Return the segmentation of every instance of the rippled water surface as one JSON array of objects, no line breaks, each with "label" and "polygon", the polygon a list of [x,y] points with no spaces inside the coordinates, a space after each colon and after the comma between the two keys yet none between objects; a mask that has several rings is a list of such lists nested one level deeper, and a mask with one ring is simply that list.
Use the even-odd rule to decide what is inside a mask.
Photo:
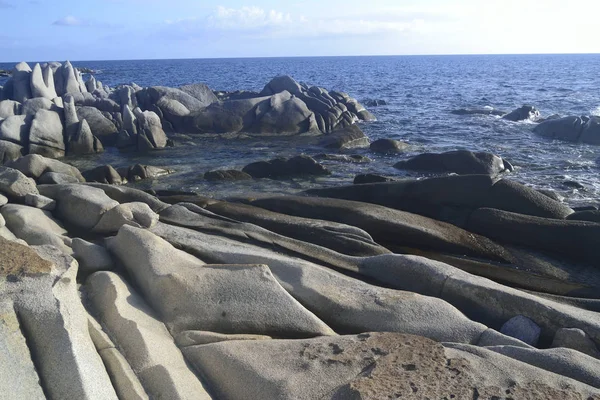
[{"label": "rippled water surface", "polygon": [[[432,56],[230,59],[74,62],[75,66],[88,67],[100,71],[96,78],[110,85],[134,82],[142,86],[162,85],[174,86],[203,81],[216,90],[261,90],[272,77],[286,74],[309,84],[347,92],[360,101],[371,99],[385,100],[388,105],[370,108],[379,120],[360,125],[371,140],[384,137],[403,140],[413,145],[412,152],[396,156],[378,156],[366,150],[348,151],[369,156],[374,162],[364,165],[327,163],[333,174],[325,178],[209,184],[200,178],[206,170],[226,167],[239,168],[252,161],[301,153],[316,154],[323,151],[302,139],[219,139],[196,136],[176,136],[176,147],[153,153],[149,156],[124,155],[114,151],[73,161],[83,167],[109,162],[116,166],[138,162],[173,167],[177,174],[141,185],[159,188],[183,188],[218,197],[250,192],[292,192],[312,187],[351,182],[354,174],[369,172],[398,176],[408,175],[391,167],[396,161],[421,152],[436,152],[458,149],[491,151],[507,159],[517,167],[511,178],[537,187],[557,189],[575,204],[597,202],[600,197],[600,147],[549,140],[537,137],[531,131],[533,123],[513,123],[489,116],[458,116],[449,113],[452,109],[489,106],[508,111],[525,104],[533,104],[546,116],[557,113],[563,115],[600,114],[600,55],[504,55],[500,56]],[[574,179],[586,188],[576,191],[562,183]],[[0,63],[0,69],[11,67]],[[409,176],[423,176],[411,172]]]}]

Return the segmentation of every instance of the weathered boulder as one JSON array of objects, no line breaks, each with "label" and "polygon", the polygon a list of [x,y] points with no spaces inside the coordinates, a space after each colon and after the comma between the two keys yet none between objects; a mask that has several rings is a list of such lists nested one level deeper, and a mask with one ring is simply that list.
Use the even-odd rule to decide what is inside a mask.
[{"label": "weathered boulder", "polygon": [[260,161],[249,164],[241,170],[254,178],[283,178],[306,175],[327,175],[331,173],[326,168],[311,157],[306,155],[300,155],[287,159],[283,158],[279,158],[268,161]]},{"label": "weathered boulder", "polygon": [[200,101],[201,107],[205,107],[213,103],[218,101],[218,99],[210,88],[206,84],[200,83],[195,84],[191,84],[182,86],[179,89]]},{"label": "weathered boulder", "polygon": [[24,62],[20,62],[14,67],[12,71],[13,93],[12,99],[18,102],[22,103],[26,100],[32,97],[31,91],[30,80],[32,70],[28,64]]},{"label": "weathered boulder", "polygon": [[105,212],[117,206],[119,203],[107,196],[103,190],[85,185],[68,184],[64,185],[41,185],[38,187],[42,195],[49,197],[57,201],[57,205],[55,215],[62,220],[81,228],[90,230],[94,228]]},{"label": "weathered boulder", "polygon": [[481,208],[474,211],[469,218],[466,229],[505,243],[510,243],[544,251],[564,257],[571,260],[595,263],[600,256],[600,223],[552,219],[520,214],[489,208]]},{"label": "weathered boulder", "polygon": [[162,127],[161,121],[158,115],[151,111],[141,111],[138,107],[133,111],[136,117],[138,125],[138,147],[139,145],[139,141],[142,135],[149,141],[153,148],[164,148],[167,144],[167,137]]},{"label": "weathered boulder", "polygon": [[491,153],[485,152],[473,152],[465,150],[460,150],[441,153],[426,153],[418,155],[408,160],[398,162],[393,167],[399,169],[414,170],[432,172],[450,172],[460,174],[482,174],[495,175],[505,171],[512,171],[512,165],[508,169],[502,158]]},{"label": "weathered boulder", "polygon": [[575,328],[563,328],[556,331],[551,347],[554,348],[568,348],[576,350],[593,357],[600,358],[600,351],[598,347],[594,342],[583,330]]},{"label": "weathered boulder", "polygon": [[79,183],[78,179],[70,175],[62,173],[52,172],[44,172],[38,180],[38,184],[62,184]]},{"label": "weathered boulder", "polygon": [[14,204],[8,204],[0,209],[0,211],[4,217],[8,228],[17,237],[24,240],[30,245],[51,245],[56,247],[62,252],[66,254],[73,254],[70,247],[71,241],[67,236],[67,232],[61,224],[54,218],[50,212],[42,210],[38,208]]},{"label": "weathered boulder", "polygon": [[48,66],[42,69],[39,63],[36,63],[32,71],[30,85],[31,83],[31,93],[33,98],[39,97],[51,100],[57,97],[57,93],[55,89],[53,70]]},{"label": "weathered boulder", "polygon": [[85,106],[77,108],[77,116],[80,121],[84,119],[87,121],[93,135],[99,139],[103,144],[109,146],[115,143],[118,130],[113,121],[107,118],[101,111],[94,107]]},{"label": "weathered boulder", "polygon": [[146,203],[137,202],[120,204],[105,212],[92,230],[94,232],[105,234],[118,232],[123,225],[128,225],[139,228],[151,228],[157,224],[159,217]]},{"label": "weathered boulder", "polygon": [[77,131],[74,136],[72,136],[67,144],[67,150],[69,155],[78,155],[93,154],[103,152],[104,148],[100,140],[95,136],[93,134],[89,125],[85,119],[84,119],[79,122]]},{"label": "weathered boulder", "polygon": [[263,134],[295,134],[318,131],[318,129],[314,115],[302,100],[293,96],[289,92],[285,91],[284,92],[272,95],[268,100],[259,104],[256,110],[257,112],[256,120],[252,124],[249,131]]},{"label": "weathered boulder", "polygon": [[40,178],[43,174],[50,173],[58,173],[70,176],[77,180],[74,182],[85,182],[85,180],[77,168],[73,166],[60,161],[38,155],[31,154],[22,157],[6,165],[9,167],[20,171],[27,176],[36,179]]},{"label": "weathered boulder", "polygon": [[5,164],[18,158],[22,156],[25,151],[24,147],[18,144],[8,141],[0,140],[0,164]]},{"label": "weathered boulder", "polygon": [[114,261],[105,247],[97,244],[91,243],[79,238],[74,238],[72,241],[73,257],[79,262],[80,270],[86,273],[91,273],[99,271],[105,271],[114,269]]},{"label": "weathered boulder", "polygon": [[388,253],[390,251],[375,243],[369,234],[359,228],[329,221],[296,217],[273,212],[249,205],[223,202],[216,202],[205,206],[206,209],[216,214],[236,220],[257,225],[276,233],[310,243],[329,248],[343,254],[362,256],[382,254]]},{"label": "weathered boulder", "polygon": [[85,186],[101,189],[106,195],[120,203],[142,202],[148,204],[154,212],[158,213],[171,206],[161,201],[154,196],[135,188],[123,186],[118,186],[99,183],[90,183]]},{"label": "weathered boulder", "polygon": [[406,150],[409,146],[408,144],[397,140],[391,139],[378,139],[370,144],[370,150],[374,152],[386,154],[391,154],[401,152]]},{"label": "weathered boulder", "polygon": [[252,176],[245,172],[237,170],[215,170],[206,172],[203,176],[205,180],[213,182],[222,181],[230,181],[251,180]]},{"label": "weathered boulder", "polygon": [[[133,276],[147,298],[173,332],[203,329],[224,333],[246,333],[272,335],[280,337],[309,337],[335,333],[291,296],[278,284],[266,265],[208,265],[183,251],[177,250],[166,241],[147,231],[124,226],[115,238],[108,241],[109,248]],[[206,299],[200,308],[196,299]]]},{"label": "weathered boulder", "polygon": [[84,171],[82,174],[87,182],[95,182],[109,184],[119,185],[127,182],[127,177],[123,178],[111,165],[105,165],[103,166],[99,166],[90,170]]},{"label": "weathered boulder", "polygon": [[30,154],[38,154],[52,158],[60,158],[65,156],[64,130],[60,116],[57,112],[41,109],[36,113],[31,125],[29,137],[29,150]]},{"label": "weathered boulder", "polygon": [[500,332],[504,334],[518,339],[532,346],[536,346],[540,337],[541,329],[535,322],[528,318],[521,315],[519,315],[512,318],[502,325]]},{"label": "weathered boulder", "polygon": [[319,145],[328,149],[345,149],[369,147],[369,140],[357,124],[353,124],[325,135],[322,139],[320,139]]},{"label": "weathered boulder", "polygon": [[199,331],[196,330],[192,331],[184,331],[175,336],[175,341],[179,348],[220,342],[236,340],[270,340],[271,336],[262,335],[240,334],[224,334],[206,331]]},{"label": "weathered boulder", "polygon": [[29,137],[31,125],[31,118],[29,118],[25,115],[17,115],[15,116],[11,116],[0,122],[0,140],[12,142],[25,147],[29,142]]},{"label": "weathered boulder", "polygon": [[55,200],[49,198],[38,194],[32,194],[30,193],[25,196],[24,203],[29,206],[37,208],[48,211],[53,211],[56,206]]},{"label": "weathered boulder", "polygon": [[592,386],[532,366],[528,364],[494,352],[468,345],[443,345],[422,337],[392,333],[365,333],[354,336],[339,336],[291,341],[281,340],[233,341],[186,347],[182,350],[186,357],[213,385],[216,395],[223,398],[332,399],[349,399],[426,398],[430,399],[513,398],[517,399],[560,398],[572,400],[598,396],[599,391]]},{"label": "weathered boulder", "polygon": [[35,194],[39,193],[34,180],[29,178],[19,171],[15,169],[3,166],[0,166],[0,193],[1,193],[10,198],[23,199],[26,195],[31,193]]},{"label": "weathered boulder", "polygon": [[26,100],[23,104],[22,111],[23,115],[33,116],[40,110],[45,110],[57,112],[63,112],[55,103],[48,99],[41,97],[37,97]]},{"label": "weathered boulder", "polygon": [[151,307],[117,274],[102,271],[94,273],[87,280],[86,287],[91,307],[116,344],[123,352],[127,361],[136,375],[150,398],[211,400],[201,382],[187,364],[166,327],[156,316]]},{"label": "weathered boulder", "polygon": [[524,105],[503,116],[502,119],[503,119],[515,122],[519,121],[528,120],[534,121],[540,118],[540,112],[534,106],[528,105]]},{"label": "weathered boulder", "polygon": [[18,115],[22,113],[22,106],[19,102],[12,100],[2,100],[0,103],[0,118],[3,119],[13,116]]}]

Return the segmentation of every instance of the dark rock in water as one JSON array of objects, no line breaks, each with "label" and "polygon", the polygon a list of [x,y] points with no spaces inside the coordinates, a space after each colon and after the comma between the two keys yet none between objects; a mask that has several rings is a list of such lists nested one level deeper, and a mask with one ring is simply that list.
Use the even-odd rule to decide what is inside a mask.
[{"label": "dark rock in water", "polygon": [[364,104],[369,107],[375,107],[380,106],[387,105],[387,103],[385,100],[375,99],[371,99],[364,101]]},{"label": "dark rock in water", "polygon": [[526,120],[530,120],[535,121],[540,117],[540,112],[533,106],[525,105],[505,115],[501,118],[514,122]]},{"label": "dark rock in water", "polygon": [[426,153],[418,155],[408,160],[399,162],[394,165],[394,168],[401,169],[434,172],[451,172],[463,175],[470,174],[482,174],[495,175],[507,170],[502,158],[491,153],[483,152],[474,152],[463,150],[440,153]]},{"label": "dark rock in water", "polygon": [[173,170],[152,166],[137,164],[132,166],[119,168],[117,170],[120,176],[128,180],[133,182],[149,178],[152,179],[167,175],[176,172]]},{"label": "dark rock in water", "polygon": [[459,109],[451,111],[452,114],[459,115],[485,115],[502,116],[508,113],[498,110],[491,108],[482,108],[480,109]]},{"label": "dark rock in water", "polygon": [[535,249],[558,255],[570,260],[588,262],[595,266],[600,258],[600,224],[581,221],[552,219],[537,217],[489,208],[479,208],[472,213],[465,229],[485,236],[503,243],[510,243]]},{"label": "dark rock in water", "polygon": [[555,191],[554,190],[542,189],[538,189],[537,191],[542,194],[556,201],[561,202],[565,199]]},{"label": "dark rock in water", "polygon": [[223,202],[219,202],[207,206],[206,209],[216,214],[239,221],[251,223],[260,226],[273,232],[306,242],[326,247],[344,254],[356,256],[369,256],[389,253],[389,251],[375,243],[369,235],[360,229],[350,226],[322,220],[301,218],[273,212],[260,208],[248,205]]},{"label": "dark rock in water", "polygon": [[215,170],[206,172],[203,176],[205,180],[214,182],[217,181],[228,181],[251,180],[252,176],[242,171],[236,170]]},{"label": "dark rock in water", "polygon": [[594,205],[589,205],[585,206],[573,207],[573,210],[577,212],[584,211],[592,211],[599,210],[599,207]]},{"label": "dark rock in water", "polygon": [[354,184],[365,184],[370,183],[389,182],[394,181],[394,179],[380,175],[374,174],[361,174],[356,176],[355,177],[353,183]]},{"label": "dark rock in water", "polygon": [[253,98],[260,97],[260,93],[251,91],[243,90],[238,90],[233,92],[223,91],[218,91],[214,92],[215,96],[221,101],[236,100],[249,99]]},{"label": "dark rock in water", "polygon": [[471,233],[450,224],[414,214],[372,204],[337,199],[293,196],[284,196],[253,200],[250,204],[276,212],[306,218],[326,220],[354,226],[364,230],[370,234],[376,242],[393,251],[400,248],[407,248],[438,251],[444,253],[485,257],[491,259],[502,260],[504,250],[488,239]]},{"label": "dark rock in water", "polygon": [[554,119],[545,121],[536,126],[533,130],[534,133],[547,138],[598,145],[600,145],[600,118],[595,116],[569,116],[562,118]]},{"label": "dark rock in water", "polygon": [[318,154],[313,157],[318,160],[335,161],[350,163],[359,163],[357,164],[369,163],[373,160],[365,156],[359,155],[353,155],[331,154]]},{"label": "dark rock in water", "polygon": [[282,178],[306,175],[327,175],[331,173],[323,166],[311,157],[306,155],[300,155],[289,159],[281,158],[275,159],[268,161],[261,161],[252,163],[243,168],[243,172],[248,174],[255,178]]},{"label": "dark rock in water", "polygon": [[579,211],[574,212],[576,213],[570,214],[567,218],[568,220],[587,221],[591,222],[600,223],[600,212],[596,209],[593,210]]},{"label": "dark rock in water", "polygon": [[391,139],[378,139],[370,144],[370,150],[378,153],[389,154],[401,152],[407,149],[409,146],[408,144],[397,140]]},{"label": "dark rock in water", "polygon": [[553,114],[547,117],[541,118],[539,118],[535,121],[539,123],[551,120],[559,119],[563,117],[562,116],[558,114]]},{"label": "dark rock in water", "polygon": [[320,140],[319,145],[328,149],[346,149],[368,147],[369,145],[369,139],[358,126],[354,124],[326,135]]},{"label": "dark rock in water", "polygon": [[0,77],[9,77],[11,76],[11,72],[7,70],[0,69]]},{"label": "dark rock in water", "polygon": [[419,180],[408,179],[400,181],[346,186],[322,189],[312,189],[305,192],[314,196],[337,198],[372,203],[427,216],[436,219],[450,222],[463,226],[465,217],[475,209],[482,207],[490,207],[525,214],[549,218],[562,219],[573,212],[571,208],[542,194],[535,190],[518,183],[504,179],[499,180],[488,175],[455,175]]},{"label": "dark rock in water", "polygon": [[87,182],[96,182],[101,183],[119,185],[127,182],[125,177],[125,182],[122,176],[110,165],[103,165],[90,170],[84,171],[82,174]]},{"label": "dark rock in water", "polygon": [[585,189],[586,187],[580,183],[576,181],[570,180],[566,180],[568,181],[563,181],[562,184],[567,187],[575,189]]}]

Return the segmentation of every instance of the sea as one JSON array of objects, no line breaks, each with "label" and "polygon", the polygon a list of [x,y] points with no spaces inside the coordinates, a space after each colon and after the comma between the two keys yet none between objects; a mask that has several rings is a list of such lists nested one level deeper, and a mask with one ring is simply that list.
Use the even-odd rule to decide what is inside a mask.
[{"label": "sea", "polygon": [[[364,149],[345,150],[343,154],[360,154],[373,159],[369,164],[354,164],[331,161],[324,162],[333,174],[323,177],[212,183],[201,178],[204,172],[215,169],[241,168],[251,162],[301,154],[315,155],[325,152],[313,142],[300,138],[227,139],[202,135],[174,135],[175,146],[145,155],[123,153],[109,148],[104,154],[66,159],[83,169],[109,163],[115,167],[139,163],[167,167],[176,171],[172,175],[135,184],[142,189],[166,189],[192,191],[207,197],[225,198],[256,193],[295,193],[311,188],[351,184],[355,175],[366,173],[380,174],[395,178],[424,178],[434,175],[393,169],[396,162],[424,152],[439,152],[461,149],[492,152],[511,162],[516,169],[505,176],[536,188],[557,191],[571,205],[580,206],[600,203],[600,146],[572,143],[538,137],[532,131],[534,122],[512,122],[488,115],[455,115],[450,112],[457,109],[490,107],[508,112],[525,104],[534,105],[544,115],[600,115],[600,55],[479,55],[322,57],[108,61],[72,61],[74,66],[96,70],[96,79],[111,86],[135,82],[141,86],[179,86],[202,81],[214,90],[226,91],[243,90],[259,91],[276,75],[290,75],[298,81],[332,90],[343,91],[364,103],[382,99],[386,104],[368,108],[378,121],[361,123],[360,127],[370,139],[391,138],[411,144],[409,151],[395,155],[379,155]],[[0,69],[10,69],[14,64],[0,64]]]}]

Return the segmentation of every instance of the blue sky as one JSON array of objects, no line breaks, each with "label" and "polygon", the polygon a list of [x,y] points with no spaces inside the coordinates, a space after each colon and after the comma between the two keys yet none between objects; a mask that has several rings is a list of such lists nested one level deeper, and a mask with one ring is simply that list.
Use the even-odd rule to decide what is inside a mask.
[{"label": "blue sky", "polygon": [[439,0],[305,0],[301,1],[225,0],[216,2],[183,0],[0,0],[0,61],[141,59],[168,58],[352,55],[530,53],[600,53],[600,27],[595,17],[600,11],[600,0],[506,0],[502,1],[466,0],[445,1]]}]

